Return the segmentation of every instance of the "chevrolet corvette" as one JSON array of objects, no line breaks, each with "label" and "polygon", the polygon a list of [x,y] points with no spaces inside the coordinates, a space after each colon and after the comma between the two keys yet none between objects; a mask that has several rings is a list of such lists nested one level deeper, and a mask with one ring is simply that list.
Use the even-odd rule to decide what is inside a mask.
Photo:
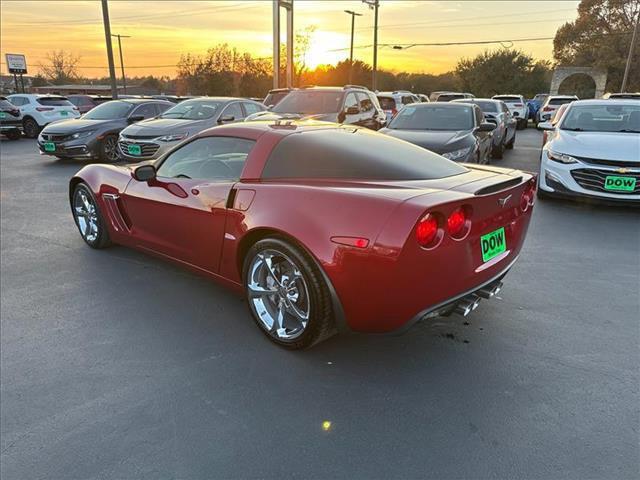
[{"label": "chevrolet corvette", "polygon": [[104,248],[114,242],[168,259],[223,283],[246,297],[250,312],[258,327],[274,342],[289,349],[307,348],[341,331],[380,333],[402,331],[422,319],[455,313],[466,315],[501,288],[502,280],[517,259],[525,239],[535,199],[536,176],[521,171],[490,166],[459,164],[408,142],[362,128],[319,122],[275,121],[225,125],[203,131],[152,162],[132,165],[89,164],[69,181],[69,198],[73,217],[84,241],[92,248]]}]

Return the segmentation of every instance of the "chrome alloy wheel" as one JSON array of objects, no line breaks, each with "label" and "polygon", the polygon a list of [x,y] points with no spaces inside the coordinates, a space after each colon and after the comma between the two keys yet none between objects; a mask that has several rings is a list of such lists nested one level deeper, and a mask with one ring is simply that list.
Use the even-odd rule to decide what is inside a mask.
[{"label": "chrome alloy wheel", "polygon": [[251,308],[266,330],[277,339],[287,341],[295,339],[304,332],[309,320],[310,310],[309,292],[306,281],[301,271],[289,257],[279,251],[268,249],[256,254],[251,263],[248,271],[246,287]]},{"label": "chrome alloy wheel", "polygon": [[99,235],[98,216],[95,204],[91,196],[83,189],[77,189],[74,196],[73,210],[75,218],[81,234],[86,241],[91,242],[95,242]]},{"label": "chrome alloy wheel", "polygon": [[116,162],[119,158],[118,147],[117,142],[117,138],[113,136],[109,136],[104,139],[103,152],[106,160],[111,163]]}]

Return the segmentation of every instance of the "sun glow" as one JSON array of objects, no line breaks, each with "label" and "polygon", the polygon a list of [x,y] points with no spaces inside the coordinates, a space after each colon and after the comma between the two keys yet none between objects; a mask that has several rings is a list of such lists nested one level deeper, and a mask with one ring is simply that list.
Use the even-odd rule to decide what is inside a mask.
[{"label": "sun glow", "polygon": [[334,64],[349,57],[349,50],[339,50],[349,46],[349,36],[335,32],[317,31],[312,34],[309,47],[305,55],[305,61],[308,68],[313,69],[320,65],[330,64]]}]

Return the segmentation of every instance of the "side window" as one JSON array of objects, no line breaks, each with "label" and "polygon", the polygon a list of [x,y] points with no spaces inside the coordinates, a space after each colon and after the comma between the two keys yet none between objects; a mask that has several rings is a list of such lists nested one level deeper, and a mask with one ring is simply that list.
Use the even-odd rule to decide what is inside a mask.
[{"label": "side window", "polygon": [[157,173],[158,177],[173,178],[189,178],[216,181],[235,181],[239,179],[247,157],[255,144],[254,140],[232,137],[203,137],[190,142],[170,154],[159,167]]},{"label": "side window", "polygon": [[261,111],[264,109],[259,106],[259,105],[254,103],[244,102],[243,105],[247,116]]},{"label": "side window", "polygon": [[11,103],[16,106],[22,106],[26,104],[27,103],[25,97],[12,97],[10,100]]},{"label": "side window", "polygon": [[370,112],[374,110],[374,105],[372,101],[366,93],[358,93],[357,96],[359,101],[359,105],[362,112]]},{"label": "side window", "polygon": [[146,119],[156,116],[156,112],[155,105],[151,103],[147,103],[139,106],[132,112],[132,116],[142,116]]},{"label": "side window", "polygon": [[474,111],[476,119],[476,125],[478,126],[482,123],[484,122],[484,115],[480,108],[476,106],[474,107]]},{"label": "side window", "polygon": [[359,107],[358,101],[356,96],[354,93],[350,93],[345,97],[344,108],[345,110],[351,107]]},{"label": "side window", "polygon": [[414,99],[410,96],[403,96],[402,99],[402,103],[405,105],[415,103],[413,100]]},{"label": "side window", "polygon": [[502,101],[501,105],[502,111],[508,116],[510,113],[508,107]]},{"label": "side window", "polygon": [[162,103],[158,103],[154,105],[156,105],[158,115],[159,114],[161,114],[173,106],[173,105]]},{"label": "side window", "polygon": [[240,120],[244,118],[244,114],[243,113],[239,102],[235,102],[228,105],[223,111],[220,118],[228,116],[233,116],[235,121]]}]

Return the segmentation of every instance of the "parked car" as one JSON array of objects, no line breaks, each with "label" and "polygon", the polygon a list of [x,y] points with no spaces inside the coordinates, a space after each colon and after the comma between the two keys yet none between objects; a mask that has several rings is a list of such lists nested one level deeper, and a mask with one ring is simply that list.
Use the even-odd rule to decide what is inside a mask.
[{"label": "parked car", "polygon": [[168,95],[164,95],[160,94],[162,95],[153,95],[149,98],[152,98],[160,100],[165,100],[175,104],[194,98],[199,98],[196,96],[188,96]]},{"label": "parked car", "polygon": [[506,104],[500,100],[486,99],[467,99],[463,100],[454,100],[455,103],[465,103],[477,105],[482,111],[487,122],[495,123],[496,127],[493,131],[491,157],[502,160],[505,149],[513,149],[516,137],[517,121],[511,114]]},{"label": "parked car", "polygon": [[94,101],[93,97],[89,95],[79,94],[73,94],[71,95],[67,95],[66,97],[71,103],[77,107],[80,114],[86,113],[99,104]]},{"label": "parked car", "polygon": [[44,128],[38,138],[38,144],[41,154],[54,156],[60,158],[72,158],[99,159],[105,162],[116,162],[119,158],[117,143],[119,132],[130,124],[154,117],[172,106],[171,102],[149,99],[124,99],[110,101],[97,106],[81,118],[53,123]]},{"label": "parked car", "polygon": [[110,96],[96,95],[90,95],[90,96],[95,104],[98,105],[114,99]]},{"label": "parked car", "polygon": [[528,123],[528,108],[525,100],[522,95],[494,95],[491,99],[503,101],[507,106],[512,116],[516,118],[517,122],[517,128],[522,129],[526,128]]},{"label": "parked car", "polygon": [[633,99],[640,100],[640,92],[627,92],[625,93],[606,93],[603,97],[603,99]]},{"label": "parked car", "polygon": [[421,102],[428,103],[430,101],[428,96],[424,94],[417,94]]},{"label": "parked car", "polygon": [[380,132],[409,142],[439,154],[450,160],[466,163],[488,163],[492,146],[492,132],[497,126],[492,123],[486,122],[481,109],[476,105],[461,103],[453,103],[434,102],[427,104],[421,103],[407,106],[398,112],[387,127]]},{"label": "parked car", "polygon": [[540,122],[537,126],[538,130],[543,130],[542,145],[543,146],[545,145],[549,137],[549,133],[556,128],[564,113],[566,109],[571,103],[567,103],[560,106],[554,113],[552,118],[544,122]]},{"label": "parked car", "polygon": [[0,134],[5,136],[11,140],[18,140],[22,135],[23,125],[21,112],[17,107],[8,101],[6,97],[0,95]]},{"label": "parked car", "polygon": [[365,87],[350,85],[342,87],[303,87],[292,91],[268,112],[261,112],[247,117],[247,121],[257,120],[298,119],[311,119],[362,126],[372,129],[377,130],[386,124],[386,117],[375,95]]},{"label": "parked car", "polygon": [[451,92],[432,92],[433,99],[430,95],[430,101],[441,102],[449,102],[453,100],[460,99],[471,99],[476,97],[472,93]]},{"label": "parked car", "polygon": [[556,110],[562,105],[568,103],[578,100],[578,97],[574,95],[550,95],[546,100],[539,111],[539,117],[540,123],[550,119],[553,115]]},{"label": "parked car", "polygon": [[119,142],[120,152],[123,158],[129,161],[134,161],[155,159],[188,137],[208,128],[222,124],[243,121],[247,115],[267,110],[263,104],[246,99],[231,97],[201,97],[182,102],[165,111],[157,117],[128,126],[120,133]]},{"label": "parked car", "polygon": [[282,99],[286,97],[286,95],[294,89],[290,88],[279,88],[277,89],[273,89],[269,91],[263,102],[264,105],[270,108],[278,104]]},{"label": "parked car", "polygon": [[[535,195],[535,175],[521,171],[460,165],[403,141],[362,128],[323,123],[324,122],[254,122],[219,126],[200,133],[154,162],[133,166],[88,165],[72,177],[69,186],[71,212],[81,236],[90,247],[103,248],[113,243],[155,253],[212,278],[243,294],[254,322],[271,341],[290,350],[312,346],[340,331],[381,333],[405,330],[421,319],[454,313],[466,315],[500,289],[505,276],[519,256],[528,229]],[[155,301],[144,294],[137,299],[142,310]]]},{"label": "parked car", "polygon": [[527,100],[528,112],[528,118],[532,120],[537,124],[539,121],[538,113],[542,105],[546,99],[550,94],[536,94],[532,100]]},{"label": "parked car", "polygon": [[36,138],[41,129],[50,123],[60,120],[64,120],[72,118],[78,118],[80,115],[78,108],[68,101],[66,97],[53,95],[31,94],[14,94],[6,97],[11,103],[19,108],[23,119],[23,131],[26,137],[31,138]]},{"label": "parked car", "polygon": [[581,197],[636,204],[640,204],[640,104],[635,100],[617,99],[619,100],[585,100],[575,101],[568,105],[558,125],[550,131],[549,139],[542,150],[539,183],[539,197],[544,198],[548,196]]},{"label": "parked car", "polygon": [[376,94],[379,103],[386,116],[386,123],[388,124],[396,113],[405,105],[416,103],[420,103],[422,101],[417,96],[407,91],[396,91],[392,92],[380,92]]}]

